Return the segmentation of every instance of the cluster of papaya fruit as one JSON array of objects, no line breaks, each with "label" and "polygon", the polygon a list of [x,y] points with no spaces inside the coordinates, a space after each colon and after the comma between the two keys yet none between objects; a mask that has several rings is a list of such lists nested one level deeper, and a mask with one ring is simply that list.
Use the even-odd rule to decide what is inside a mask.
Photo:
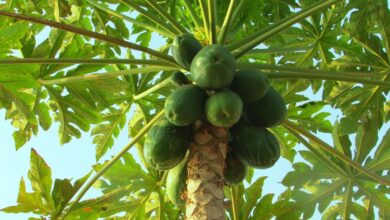
[{"label": "cluster of papaya fruit", "polygon": [[148,133],[144,147],[144,156],[146,161],[155,168],[161,170],[169,170],[167,181],[167,188],[168,196],[175,204],[181,204],[180,192],[185,189],[185,177],[186,171],[184,158],[193,136],[192,124],[198,120],[206,120],[214,126],[229,128],[229,151],[226,156],[225,175],[225,184],[237,184],[245,178],[248,166],[256,168],[269,168],[280,158],[280,148],[276,137],[266,128],[278,125],[284,120],[286,113],[286,106],[281,96],[269,83],[268,76],[255,69],[243,69],[237,70],[236,59],[224,45],[215,44],[204,47],[190,34],[182,34],[174,39],[172,50],[173,56],[177,63],[190,71],[189,79],[182,73],[175,73],[174,78],[179,79],[181,85],[166,98],[165,105],[165,117],[155,124]]}]

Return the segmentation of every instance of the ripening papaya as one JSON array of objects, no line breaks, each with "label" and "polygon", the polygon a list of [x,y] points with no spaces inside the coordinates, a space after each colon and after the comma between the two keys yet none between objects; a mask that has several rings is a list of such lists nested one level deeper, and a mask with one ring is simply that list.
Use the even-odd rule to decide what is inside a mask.
[{"label": "ripening papaya", "polygon": [[188,84],[189,85],[184,85],[178,88],[169,95],[166,100],[164,108],[166,118],[173,124],[179,126],[186,126],[191,124],[202,116],[204,112],[204,108],[207,97],[207,93],[196,85]]},{"label": "ripening papaya", "polygon": [[241,98],[244,103],[249,103],[257,100],[263,97],[267,92],[269,88],[269,80],[267,76],[263,73],[255,69],[242,69],[237,71],[233,80],[232,84],[230,85],[230,89],[237,93]]},{"label": "ripening papaya", "polygon": [[183,126],[179,127],[172,124],[164,118],[158,121],[149,131],[145,140],[143,151],[144,157],[147,163],[151,166],[159,170],[167,170],[172,168],[179,164],[183,159],[189,147],[189,145],[192,139],[192,126]]},{"label": "ripening papaya", "polygon": [[267,93],[263,97],[256,101],[249,103],[245,105],[245,114],[248,120],[254,124],[264,127],[271,127],[276,126],[283,122],[286,116],[287,111],[285,102],[280,94],[272,87],[270,87]]},{"label": "ripening papaya", "polygon": [[234,77],[236,69],[236,62],[234,57],[227,48],[221,45],[215,44],[203,48],[197,53],[192,62],[190,68],[191,72],[191,76],[194,82],[200,87],[207,90],[220,90],[228,87],[231,83]]},{"label": "ripening papaya", "polygon": [[243,105],[241,99],[237,94],[232,91],[228,90],[224,90],[211,95],[207,100],[205,110],[206,108],[206,116],[208,121],[212,124],[218,127],[230,127],[236,123],[240,118],[242,113]]},{"label": "ripening papaya", "polygon": [[202,48],[202,46],[200,42],[192,35],[188,33],[184,33],[184,34],[179,35],[173,40],[172,49],[173,57],[175,61],[184,67],[188,69],[189,69],[192,61],[195,56]]},{"label": "ripening papaya", "polygon": [[251,167],[256,168],[264,169],[273,166],[275,162],[279,159],[280,155],[280,147],[278,142],[275,136],[269,131],[265,128],[251,124],[241,121],[229,130],[232,138],[231,145],[235,154],[240,161],[246,165]]}]

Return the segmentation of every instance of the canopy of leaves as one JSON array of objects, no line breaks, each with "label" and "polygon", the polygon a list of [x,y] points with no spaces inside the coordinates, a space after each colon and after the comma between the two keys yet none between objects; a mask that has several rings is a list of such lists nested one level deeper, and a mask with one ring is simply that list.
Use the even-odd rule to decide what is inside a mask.
[{"label": "canopy of leaves", "polygon": [[[272,129],[282,146],[282,156],[291,163],[293,170],[287,173],[282,182],[286,190],[281,195],[263,194],[261,189],[266,179],[262,177],[252,181],[253,171],[245,183],[226,188],[227,217],[233,219],[307,219],[319,212],[323,219],[390,219],[390,133],[389,129],[390,109],[390,12],[387,0],[361,0],[357,1],[335,0],[322,1],[310,0],[231,0],[234,4],[224,41],[238,59],[239,67],[257,68],[272,78],[272,84],[283,96],[288,106],[288,119],[280,126]],[[163,107],[164,99],[174,87],[165,83],[171,73],[183,69],[172,60],[169,49],[173,37],[182,32],[191,32],[205,44],[209,43],[209,33],[203,22],[200,3],[207,1],[169,0],[132,1],[128,0],[54,0],[46,1],[25,0],[0,2],[0,109],[6,110],[6,118],[15,128],[13,135],[16,149],[20,148],[42,129],[47,131],[54,122],[59,124],[59,143],[64,144],[91,131],[97,161],[110,150],[117,137],[127,123],[129,136],[133,139]],[[93,169],[94,173],[111,166],[94,185],[103,193],[102,197],[74,202],[74,198],[90,174],[78,180],[62,179],[52,180],[50,168],[34,149],[31,153],[31,165],[28,177],[32,185],[32,192],[27,192],[25,181],[21,179],[17,205],[3,208],[3,212],[15,213],[26,212],[42,217],[56,218],[66,213],[67,218],[95,219],[102,217],[109,219],[183,219],[183,208],[174,206],[165,198],[164,173],[142,166],[127,152],[117,163],[99,162]],[[231,1],[216,0],[216,33],[223,33],[225,18]],[[143,137],[134,145],[142,152]],[[321,99],[311,101],[313,92]]]}]

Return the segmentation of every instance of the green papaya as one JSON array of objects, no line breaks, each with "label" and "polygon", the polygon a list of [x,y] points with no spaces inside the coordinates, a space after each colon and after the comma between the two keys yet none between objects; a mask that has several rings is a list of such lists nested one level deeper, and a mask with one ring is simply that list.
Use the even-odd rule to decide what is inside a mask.
[{"label": "green papaya", "polygon": [[214,125],[218,127],[230,127],[236,123],[240,118],[242,113],[243,105],[240,97],[235,93],[229,90],[225,90],[211,95],[206,102],[206,116],[209,122]]},{"label": "green papaya", "polygon": [[231,85],[230,84],[230,89],[237,93],[241,98],[244,103],[252,102],[257,100],[264,96],[267,92],[269,88],[269,80],[267,76],[261,72],[255,69],[243,69],[236,72],[235,76]]},{"label": "green papaya", "polygon": [[185,204],[185,201],[183,200],[181,196],[186,190],[187,186],[186,181],[187,175],[187,171],[186,167],[187,161],[185,158],[181,163],[172,169],[171,168],[168,172],[166,183],[166,188],[167,196],[170,201],[176,205],[181,206]]},{"label": "green papaya", "polygon": [[275,162],[279,159],[280,155],[280,147],[278,142],[275,136],[271,132],[266,129],[262,127],[250,124],[241,121],[230,129],[231,139],[233,150],[238,159],[243,163],[248,166],[256,168],[264,169],[273,166]]},{"label": "green papaya", "polygon": [[174,60],[181,65],[186,68],[189,69],[192,61],[196,54],[202,49],[202,45],[201,44],[194,36],[188,33],[184,33],[184,34],[179,35],[174,38],[172,46],[172,51]]},{"label": "green papaya", "polygon": [[238,184],[244,180],[247,173],[247,166],[245,165],[238,159],[233,151],[231,151],[227,153],[225,161],[225,166],[224,173],[225,183],[230,185],[234,184]]},{"label": "green papaya", "polygon": [[185,74],[179,71],[175,72],[171,75],[169,79],[170,81],[174,86],[178,87],[185,84],[189,84],[191,83],[189,79],[185,76]]},{"label": "green papaya", "polygon": [[179,164],[183,159],[189,147],[189,145],[192,139],[192,126],[187,126],[179,127],[172,124],[164,118],[157,122],[149,131],[145,140],[143,151],[144,157],[147,163],[151,166],[159,170],[167,170],[172,168]]},{"label": "green papaya", "polygon": [[236,69],[236,62],[234,57],[227,48],[221,45],[216,44],[205,47],[199,51],[192,61],[190,69],[191,71],[191,76],[194,82],[200,87],[207,90],[219,90],[228,87],[231,83],[234,77]]},{"label": "green papaya", "polygon": [[184,85],[178,88],[170,94],[167,98],[165,102],[165,115],[168,120],[173,124],[179,126],[185,126],[191,124],[202,116],[204,112],[204,108],[207,97],[207,93],[196,85],[188,84],[189,85]]},{"label": "green papaya", "polygon": [[260,99],[251,103],[245,104],[245,114],[249,121],[250,121],[254,124],[264,127],[271,127],[276,126],[280,124],[284,121],[287,112],[286,105],[281,95],[272,87],[270,87],[267,93]]}]

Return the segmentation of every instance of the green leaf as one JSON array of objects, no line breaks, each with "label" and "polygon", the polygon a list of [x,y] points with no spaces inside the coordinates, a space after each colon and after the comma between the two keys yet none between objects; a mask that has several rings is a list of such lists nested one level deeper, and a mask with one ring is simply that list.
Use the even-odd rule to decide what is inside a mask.
[{"label": "green leaf", "polygon": [[28,24],[25,22],[18,22],[14,24],[12,24],[4,28],[3,29],[0,25],[0,58],[4,58],[7,54],[11,52],[10,48],[11,49],[17,49],[22,47],[22,46],[19,40],[23,38],[27,32],[28,30]]},{"label": "green leaf", "polygon": [[266,178],[267,177],[260,177],[252,184],[247,188],[244,195],[245,201],[245,202],[240,209],[241,210],[240,215],[240,219],[249,219],[250,216],[254,208],[256,207],[258,199],[261,197],[263,184]]},{"label": "green leaf", "polygon": [[34,76],[37,72],[40,66],[32,64],[24,65],[6,65],[0,64],[0,84],[10,89],[15,90],[23,88],[25,89],[30,88],[35,88],[39,87],[39,83],[34,79]]},{"label": "green leaf", "polygon": [[72,185],[70,180],[68,179],[56,179],[54,185],[52,192],[52,196],[54,203],[56,212],[55,215],[56,216],[60,215],[61,213],[68,204],[72,198],[89,177],[91,173],[88,173],[87,175],[79,179]]},{"label": "green leaf", "polygon": [[24,179],[22,178],[20,182],[19,189],[18,200],[17,198],[18,205],[14,206],[11,206],[1,209],[1,211],[9,213],[19,213],[21,212],[26,213],[31,212],[37,214],[48,214],[50,210],[43,204],[43,200],[41,199],[40,194],[36,192],[32,193],[27,193]]},{"label": "green leaf", "polygon": [[51,126],[52,122],[52,118],[51,118],[49,106],[45,103],[44,102],[40,102],[37,107],[36,113],[37,112],[38,114],[39,124],[43,130],[48,130]]},{"label": "green leaf", "polygon": [[374,120],[367,118],[367,120],[361,121],[363,122],[359,124],[355,142],[356,142],[356,150],[357,150],[356,154],[357,160],[361,161],[365,159],[375,145],[378,139],[378,132],[379,126],[378,122],[374,118]]},{"label": "green leaf", "polygon": [[88,104],[69,95],[61,96],[61,89],[47,87],[50,97],[54,100],[50,104],[55,113],[55,120],[60,122],[59,133],[60,139],[60,143],[63,144],[68,143],[72,137],[81,138],[81,133],[80,129],[84,131],[89,131],[91,123],[96,123],[100,121],[98,113],[93,109],[89,108]]},{"label": "green leaf", "polygon": [[387,146],[390,146],[390,130],[388,130],[384,136],[381,142],[375,152],[375,154],[372,160],[370,160],[367,164],[368,167],[374,170],[379,170],[386,169],[390,167],[390,148]]},{"label": "green leaf", "polygon": [[31,149],[30,160],[30,169],[28,173],[28,176],[31,182],[33,190],[41,195],[41,196],[44,200],[46,206],[50,207],[51,211],[53,208],[53,204],[54,202],[51,196],[52,178],[51,174],[51,170],[50,168],[39,154],[33,149]]},{"label": "green leaf", "polygon": [[351,158],[352,157],[351,150],[351,142],[348,135],[342,134],[344,133],[339,130],[342,130],[340,123],[336,121],[333,128],[332,135],[333,143],[336,148],[341,152],[342,152],[346,155]]},{"label": "green leaf", "polygon": [[256,206],[256,207],[254,210],[254,211],[253,217],[249,218],[253,220],[262,219],[271,219],[273,216],[273,206],[274,204],[272,202],[274,195],[275,194],[267,194],[263,196]]},{"label": "green leaf", "polygon": [[17,131],[13,132],[13,138],[15,143],[15,147],[17,151],[19,149],[30,139],[31,135],[31,134],[25,132],[18,130],[20,131]]},{"label": "green leaf", "polygon": [[103,156],[107,151],[109,149],[113,146],[114,142],[114,138],[118,136],[121,130],[124,126],[126,121],[126,114],[129,109],[130,105],[128,105],[119,110],[111,108],[110,111],[112,111],[101,119],[107,122],[104,124],[100,124],[93,128],[90,135],[94,136],[93,143],[96,144],[96,160],[99,160],[101,156]]},{"label": "green leaf", "polygon": [[314,132],[320,131],[321,132],[330,132],[332,127],[331,123],[327,119],[330,115],[330,113],[320,112],[326,105],[325,103],[321,102],[315,102],[311,101],[303,104],[295,108],[290,108],[288,111],[288,118],[294,120],[295,120],[305,128]]}]

